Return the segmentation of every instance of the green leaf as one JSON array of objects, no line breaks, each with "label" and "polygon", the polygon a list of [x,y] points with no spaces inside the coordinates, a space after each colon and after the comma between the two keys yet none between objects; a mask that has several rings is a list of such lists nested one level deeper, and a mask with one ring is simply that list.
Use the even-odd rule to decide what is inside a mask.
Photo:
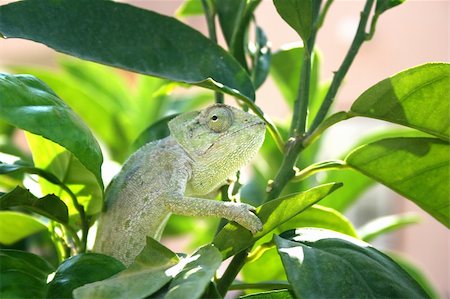
[{"label": "green leaf", "polygon": [[53,279],[49,284],[47,298],[72,298],[72,291],[77,288],[86,284],[106,279],[124,270],[125,266],[119,261],[112,257],[96,253],[84,253],[72,257],[64,261],[58,268]]},{"label": "green leaf", "polygon": [[226,42],[228,46],[229,51],[246,70],[248,69],[246,55],[246,49],[248,42],[248,33],[249,24],[252,19],[254,11],[262,0],[252,0],[248,1],[236,0],[216,0],[215,2],[220,25]]},{"label": "green leaf", "polygon": [[378,14],[380,14],[388,10],[405,2],[405,0],[377,0],[376,3],[375,13]]},{"label": "green leaf", "polygon": [[241,296],[238,298],[247,299],[293,299],[295,298],[291,291],[287,290],[274,290],[276,291],[272,291],[257,293],[251,294],[249,295]]},{"label": "green leaf", "polygon": [[148,143],[154,141],[164,138],[170,135],[170,131],[168,126],[168,122],[180,114],[173,114],[159,120],[151,125],[141,133],[134,143],[132,147],[136,150]]},{"label": "green leaf", "polygon": [[41,231],[47,229],[47,227],[35,218],[26,214],[10,211],[0,211],[0,243],[6,245],[11,245],[24,238]]},{"label": "green leaf", "polygon": [[47,195],[39,199],[27,190],[20,187],[16,187],[15,189],[10,192],[0,196],[0,210],[4,210],[13,207],[19,207],[24,208],[41,215],[53,220],[57,221],[61,223],[68,223],[68,210],[66,206],[63,201],[53,194]]},{"label": "green leaf", "polygon": [[336,170],[328,171],[324,180],[320,181],[320,183],[324,183],[333,182],[337,181],[342,182],[344,187],[327,197],[321,201],[321,205],[334,209],[340,212],[344,212],[348,208],[365,192],[375,183],[372,179],[352,169],[344,169],[340,170]]},{"label": "green leaf", "polygon": [[204,11],[201,0],[185,0],[178,9],[177,9],[175,13],[177,17],[186,17],[199,15],[204,13]]},{"label": "green leaf", "polygon": [[183,269],[174,278],[170,283],[169,290],[165,297],[168,299],[200,298],[214,276],[222,261],[222,256],[218,250],[211,244],[201,248],[189,257],[181,261],[181,263],[186,263]]},{"label": "green leaf", "polygon": [[279,198],[264,204],[256,209],[256,214],[263,224],[263,230],[253,235],[247,230],[233,222],[228,223],[216,236],[213,243],[221,252],[224,257],[224,259],[237,253],[252,245],[256,241],[280,225],[292,218],[342,186],[340,183],[331,183],[324,185],[318,186],[303,192]]},{"label": "green leaf", "polygon": [[311,34],[312,29],[313,25],[313,7],[312,0],[272,0],[279,14],[287,24],[291,27],[297,32],[304,42],[306,42]]},{"label": "green leaf", "polygon": [[439,298],[437,291],[431,283],[422,272],[419,268],[404,258],[399,255],[392,253],[388,253],[388,256],[394,260],[400,266],[413,278],[417,281],[426,292],[430,298],[437,299]]},{"label": "green leaf", "polygon": [[275,242],[287,273],[288,279],[292,286],[296,297],[301,298],[427,298],[427,295],[417,282],[412,279],[405,271],[387,256],[373,248],[369,244],[342,234],[327,230],[308,228],[283,233],[281,237],[275,236]]},{"label": "green leaf", "polygon": [[449,144],[437,138],[418,138],[393,138],[377,141],[360,147],[351,152],[346,158],[346,163],[350,166],[364,174],[389,187],[412,201],[439,221],[448,227],[450,227],[448,194],[450,194],[450,188],[448,183],[450,179],[450,169]]},{"label": "green leaf", "polygon": [[152,238],[147,238],[147,244],[130,267],[116,275],[105,280],[85,285],[74,290],[73,294],[75,299],[87,298],[109,298],[143,298],[151,295],[157,291],[171,280],[172,276],[177,274],[179,270],[175,266],[179,260],[175,253],[171,251]]},{"label": "green leaf", "polygon": [[241,21],[244,17],[246,6],[247,1],[237,0],[216,0],[216,4],[219,23],[221,27],[225,40],[230,47],[236,42],[236,36],[240,26]]},{"label": "green leaf", "polygon": [[314,227],[328,229],[351,236],[357,238],[358,238],[358,234],[350,221],[343,215],[336,210],[318,205],[314,205],[285,223],[279,226],[278,231],[282,232],[289,229],[304,227]]},{"label": "green leaf", "polygon": [[387,233],[400,229],[404,227],[412,224],[416,224],[420,222],[420,217],[417,215],[408,213],[406,214],[392,215],[380,217],[373,220],[367,223],[362,227],[358,229],[359,234],[364,242],[369,242],[381,235]]},{"label": "green leaf", "polygon": [[[357,237],[357,234],[351,222],[343,216],[343,215],[332,209],[323,207],[318,205],[314,205],[288,221],[281,225],[275,230],[278,232],[282,232],[290,229],[304,227],[313,227],[329,229],[346,234],[350,236]],[[275,280],[279,281],[286,280],[286,275],[279,256],[274,247],[263,252],[263,254],[254,259],[250,262],[245,264],[242,270],[242,276],[246,282],[256,282]],[[260,239],[256,245],[260,245],[264,242],[270,242],[267,234],[264,239]],[[263,267],[266,271],[260,271]]]},{"label": "green leaf", "polygon": [[[8,4],[0,7],[0,32],[8,38],[15,37],[29,39],[43,43],[56,50],[77,57],[145,74],[197,85],[254,100],[254,89],[250,80],[244,69],[224,50],[197,31],[175,19],[125,4],[109,1],[98,1],[82,0],[78,1],[62,0],[56,2],[51,0],[25,1]],[[198,59],[198,53],[202,53],[202,59]]]},{"label": "green leaf", "polygon": [[0,249],[0,271],[3,272],[11,270],[17,270],[25,272],[38,279],[46,282],[47,276],[55,270],[49,263],[40,257],[34,254],[28,252],[16,250],[8,249]]},{"label": "green leaf", "polygon": [[256,26],[256,39],[252,55],[253,65],[252,73],[251,77],[256,90],[263,84],[266,79],[269,72],[271,59],[271,51],[270,47],[271,45],[266,35],[260,26]]},{"label": "green leaf", "polygon": [[[289,44],[284,46],[279,50],[272,54],[271,60],[270,73],[283,96],[284,99],[291,109],[292,110],[297,96],[300,79],[300,75],[303,59],[304,48],[296,44]],[[320,106],[323,96],[323,91],[325,87],[320,85],[320,56],[318,52],[314,51],[312,56],[311,69],[310,88],[309,115],[308,120],[312,121]]]},{"label": "green leaf", "polygon": [[450,102],[447,97],[450,93],[450,64],[442,63],[431,63],[418,66],[399,73],[376,84],[363,93],[353,104],[349,113],[353,116],[364,116],[383,120],[399,124],[420,130],[445,140],[450,140],[450,119],[447,114],[450,109]]},{"label": "green leaf", "polygon": [[[85,168],[73,154],[57,144],[36,135],[26,133],[27,141],[33,157],[34,165],[39,168],[45,170],[46,173],[50,173],[57,178],[58,181],[66,185],[75,195],[79,203],[84,206],[87,215],[93,215],[97,214],[101,211],[103,202],[103,191],[99,185],[97,180],[93,174]],[[60,185],[49,182],[47,176],[46,179],[39,178],[39,182],[43,194],[57,194],[64,202],[68,208],[69,216],[78,215],[78,213],[69,194],[62,189]]]},{"label": "green leaf", "polygon": [[55,270],[44,260],[38,256],[27,252],[12,250],[1,249],[0,252],[0,298],[45,298],[47,287],[46,282],[48,274],[49,274]]},{"label": "green leaf", "polygon": [[[35,134],[40,135],[57,143],[69,150],[87,169],[95,175],[99,185],[103,187],[101,176],[102,153],[98,144],[94,137],[86,126],[72,110],[46,85],[35,77],[27,75],[16,75],[0,74],[0,118],[17,127]],[[1,14],[0,20],[3,20],[3,15]]]}]

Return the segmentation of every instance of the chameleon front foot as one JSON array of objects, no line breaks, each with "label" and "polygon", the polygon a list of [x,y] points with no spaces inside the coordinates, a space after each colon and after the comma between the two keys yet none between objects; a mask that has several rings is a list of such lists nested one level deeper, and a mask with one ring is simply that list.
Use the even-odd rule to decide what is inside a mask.
[{"label": "chameleon front foot", "polygon": [[252,234],[256,234],[257,232],[262,231],[263,225],[261,221],[254,213],[256,211],[255,207],[252,206],[248,204],[242,203],[234,203],[235,207],[237,211],[236,216],[232,220],[236,222],[244,227],[249,230]]}]

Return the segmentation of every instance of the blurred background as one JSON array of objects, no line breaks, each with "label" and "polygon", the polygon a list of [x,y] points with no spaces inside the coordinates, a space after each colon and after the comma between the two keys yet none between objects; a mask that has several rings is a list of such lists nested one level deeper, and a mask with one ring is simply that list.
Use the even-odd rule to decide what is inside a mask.
[{"label": "blurred background", "polygon": [[[442,0],[410,0],[400,6],[390,10],[381,16],[373,39],[363,45],[347,76],[336,101],[335,110],[347,110],[355,99],[366,89],[381,80],[402,70],[427,62],[450,60],[450,1]],[[419,224],[413,225],[377,240],[376,245],[381,248],[401,252],[418,266],[434,284],[443,298],[450,298],[450,234],[444,226],[423,212],[413,204],[386,188],[378,185],[370,189],[356,205],[345,214],[357,225],[362,224],[364,219],[401,212],[413,212],[418,214],[422,220]],[[336,0],[331,7],[326,20],[317,38],[317,46],[322,54],[321,81],[329,81],[339,66],[351,42],[359,20],[359,13],[363,5],[363,1],[352,1]],[[8,71],[11,66],[38,66],[57,67],[57,59],[62,55],[46,47],[29,41],[13,39],[9,40],[1,39],[0,44],[0,71]],[[354,145],[360,136],[385,128],[388,124],[378,121],[358,118],[337,124],[329,130],[320,156],[324,159],[329,159],[339,157]],[[289,43],[298,42],[297,34],[278,16],[271,0],[263,0],[257,11],[257,22],[264,30],[272,44],[272,52]],[[286,118],[287,110],[279,92],[270,78],[257,92],[257,100],[262,109],[274,119]],[[121,1],[172,16],[182,2],[177,0]],[[182,20],[205,34],[207,30],[203,17],[193,17]],[[12,1],[0,0],[2,5]]]}]

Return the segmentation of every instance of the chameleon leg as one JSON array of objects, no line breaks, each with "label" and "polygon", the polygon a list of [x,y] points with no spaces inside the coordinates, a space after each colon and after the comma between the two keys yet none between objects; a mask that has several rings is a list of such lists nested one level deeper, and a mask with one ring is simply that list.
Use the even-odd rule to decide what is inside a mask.
[{"label": "chameleon leg", "polygon": [[253,234],[262,230],[262,224],[260,220],[252,211],[255,210],[253,206],[243,203],[224,202],[206,199],[190,197],[173,197],[165,199],[165,204],[172,213],[180,215],[191,216],[212,216],[221,217],[236,222],[252,232]]}]

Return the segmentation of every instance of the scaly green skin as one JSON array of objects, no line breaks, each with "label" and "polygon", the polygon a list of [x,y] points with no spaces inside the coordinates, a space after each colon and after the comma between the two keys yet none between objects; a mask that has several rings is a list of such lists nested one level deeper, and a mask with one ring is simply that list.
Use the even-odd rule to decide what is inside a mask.
[{"label": "scaly green skin", "polygon": [[185,113],[172,120],[169,124],[171,135],[161,140],[147,144],[130,157],[121,171],[108,188],[106,194],[106,211],[101,215],[94,251],[110,255],[120,260],[126,265],[130,265],[145,245],[146,235],[159,239],[171,213],[190,216],[216,216],[237,222],[254,233],[262,229],[261,221],[253,214],[254,208],[248,204],[216,201],[202,198],[215,191],[232,175],[255,155],[263,142],[265,130],[264,122],[256,116],[225,105],[217,104],[198,112]]}]

